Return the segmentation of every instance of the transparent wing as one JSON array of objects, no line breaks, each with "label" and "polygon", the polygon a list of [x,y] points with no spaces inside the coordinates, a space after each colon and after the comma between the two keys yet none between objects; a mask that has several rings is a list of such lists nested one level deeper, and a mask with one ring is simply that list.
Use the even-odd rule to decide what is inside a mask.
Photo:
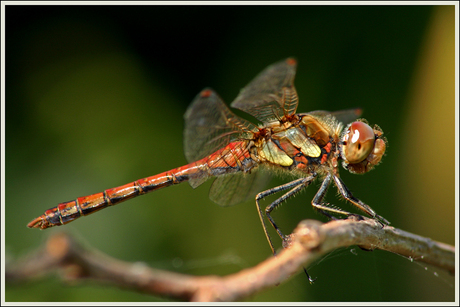
[{"label": "transparent wing", "polygon": [[289,58],[288,59],[274,64],[268,67],[252,80],[246,87],[242,89],[236,99],[232,102],[231,106],[244,111],[252,115],[262,122],[267,122],[282,118],[283,116],[287,116],[295,114],[298,104],[297,94],[293,84],[297,65],[296,60]]},{"label": "transparent wing", "polygon": [[338,121],[346,125],[347,124],[355,120],[362,115],[362,111],[359,107],[354,109],[350,109],[342,110],[331,112],[322,110],[306,113],[312,115],[319,117],[326,117],[331,115],[335,117],[337,121]]},{"label": "transparent wing", "polygon": [[341,122],[346,125],[347,124],[355,120],[360,117],[362,113],[362,109],[358,108],[354,109],[350,109],[337,111],[331,112],[332,115],[340,122]]},{"label": "transparent wing", "polygon": [[186,158],[189,162],[193,162],[209,155],[233,141],[244,139],[251,139],[253,132],[258,131],[257,127],[251,123],[233,114],[218,95],[212,89],[204,89],[194,100],[185,113],[184,148]]},{"label": "transparent wing", "polygon": [[238,204],[250,199],[255,199],[256,194],[260,192],[272,177],[267,172],[259,168],[251,170],[251,173],[245,173],[241,172],[216,178],[211,187],[209,195],[210,199],[221,206],[230,206]]}]

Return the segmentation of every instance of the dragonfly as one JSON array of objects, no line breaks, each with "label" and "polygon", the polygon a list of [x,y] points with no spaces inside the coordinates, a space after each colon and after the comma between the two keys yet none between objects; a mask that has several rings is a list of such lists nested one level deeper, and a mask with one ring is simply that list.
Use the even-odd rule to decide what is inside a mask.
[{"label": "dragonfly", "polygon": [[[257,125],[233,113],[214,90],[206,88],[197,95],[185,113],[184,150],[189,164],[149,177],[140,179],[125,185],[58,204],[30,222],[27,227],[43,229],[66,224],[78,218],[150,192],[187,181],[194,189],[210,178],[214,178],[209,194],[211,200],[222,206],[231,206],[255,197],[257,210],[265,235],[274,255],[275,248],[267,228],[266,218],[283,241],[288,240],[271,216],[272,211],[285,201],[307,187],[316,179],[320,179],[320,186],[311,203],[316,210],[332,219],[342,216],[351,216],[355,215],[337,206],[324,202],[328,187],[333,183],[345,200],[383,225],[389,225],[388,221],[359,199],[353,196],[339,176],[339,163],[351,173],[364,174],[380,163],[388,143],[381,130],[376,124],[372,128],[365,119],[357,119],[361,114],[361,108],[332,112],[322,110],[305,113],[296,113],[299,98],[293,84],[298,62],[293,58],[288,58],[267,67],[241,90],[230,106],[247,113],[261,122]],[[292,181],[270,189],[260,192],[273,173],[291,174]],[[283,191],[287,191],[263,210],[261,206],[261,199]]]}]

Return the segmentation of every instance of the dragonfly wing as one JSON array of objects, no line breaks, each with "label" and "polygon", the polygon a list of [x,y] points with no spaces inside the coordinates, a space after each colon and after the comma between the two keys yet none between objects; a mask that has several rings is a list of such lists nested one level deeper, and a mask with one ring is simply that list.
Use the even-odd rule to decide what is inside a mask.
[{"label": "dragonfly wing", "polygon": [[258,131],[255,125],[233,114],[218,95],[212,89],[204,89],[194,100],[185,113],[184,148],[186,157],[189,162],[193,162],[211,154],[235,140],[250,139],[254,132]]},{"label": "dragonfly wing", "polygon": [[260,192],[269,181],[271,177],[266,171],[259,169],[255,169],[248,173],[241,172],[216,178],[211,187],[209,195],[210,199],[221,206],[232,206],[243,202],[251,198],[255,198],[256,194]]},{"label": "dragonfly wing", "polygon": [[317,117],[326,117],[331,115],[335,117],[337,121],[338,121],[346,125],[347,124],[355,120],[359,117],[360,117],[362,113],[362,109],[358,108],[354,108],[356,109],[350,109],[342,110],[331,112],[322,110],[306,113]]},{"label": "dragonfly wing", "polygon": [[268,67],[253,79],[246,87],[242,89],[236,99],[232,102],[231,106],[244,111],[252,115],[262,122],[268,122],[282,118],[283,116],[295,114],[298,104],[297,94],[293,84],[296,71],[296,60],[289,58],[288,59],[274,64]]}]

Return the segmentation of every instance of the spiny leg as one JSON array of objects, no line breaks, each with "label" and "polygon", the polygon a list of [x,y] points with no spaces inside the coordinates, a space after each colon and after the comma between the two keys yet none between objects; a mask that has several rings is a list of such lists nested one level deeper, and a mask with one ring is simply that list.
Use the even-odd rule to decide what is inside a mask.
[{"label": "spiny leg", "polygon": [[256,202],[257,208],[262,225],[267,239],[274,255],[275,255],[275,250],[269,234],[263,217],[263,213],[260,206],[259,201],[260,200],[272,194],[292,188],[291,190],[273,202],[273,203],[266,207],[265,212],[270,222],[277,232],[284,241],[285,237],[280,230],[270,215],[270,212],[275,208],[282,202],[299,191],[310,183],[316,176],[316,173],[306,178],[301,178],[274,188],[264,191],[256,195]]},{"label": "spiny leg", "polygon": [[344,198],[354,205],[362,211],[366,213],[373,218],[389,226],[390,222],[388,221],[384,218],[376,214],[376,212],[370,207],[364,203],[360,200],[354,197],[351,192],[345,185],[341,179],[335,175],[334,176],[334,180],[338,190]]},{"label": "spiny leg", "polygon": [[339,208],[335,207],[333,208],[322,202],[326,194],[328,188],[330,184],[332,178],[332,174],[328,174],[323,181],[318,191],[312,201],[312,206],[320,212],[331,219],[335,219],[329,212],[338,214],[347,215],[347,216],[351,214],[351,213]]}]

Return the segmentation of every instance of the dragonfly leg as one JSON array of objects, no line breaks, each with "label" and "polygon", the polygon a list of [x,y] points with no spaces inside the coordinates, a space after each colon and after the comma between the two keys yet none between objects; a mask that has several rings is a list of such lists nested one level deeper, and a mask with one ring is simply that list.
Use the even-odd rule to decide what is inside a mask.
[{"label": "dragonfly leg", "polygon": [[285,239],[284,235],[278,227],[271,216],[270,213],[285,200],[298,192],[309,184],[315,178],[316,174],[310,176],[305,178],[301,178],[274,188],[267,190],[257,194],[256,198],[256,202],[257,208],[262,225],[266,236],[272,250],[273,254],[275,254],[275,249],[269,234],[264,220],[263,213],[260,206],[259,201],[264,198],[275,193],[289,189],[291,190],[276,200],[266,207],[265,212],[268,219],[283,241]]},{"label": "dragonfly leg", "polygon": [[314,279],[310,276],[305,268],[303,268],[306,275],[311,285],[312,284],[316,281],[317,278],[314,278]]},{"label": "dragonfly leg", "polygon": [[388,225],[391,223],[381,216],[376,214],[376,212],[370,207],[364,203],[360,200],[354,197],[349,189],[348,189],[340,178],[336,176],[334,176],[334,180],[338,190],[343,197],[362,211],[364,212],[373,218],[382,223]]},{"label": "dragonfly leg", "polygon": [[330,184],[332,178],[332,174],[328,174],[321,184],[320,188],[316,194],[312,201],[312,206],[321,213],[331,219],[336,219],[335,217],[330,214],[329,213],[329,212],[338,214],[347,215],[347,216],[351,214],[351,213],[337,207],[333,207],[329,204],[324,203],[323,200],[326,194],[328,188]]}]

